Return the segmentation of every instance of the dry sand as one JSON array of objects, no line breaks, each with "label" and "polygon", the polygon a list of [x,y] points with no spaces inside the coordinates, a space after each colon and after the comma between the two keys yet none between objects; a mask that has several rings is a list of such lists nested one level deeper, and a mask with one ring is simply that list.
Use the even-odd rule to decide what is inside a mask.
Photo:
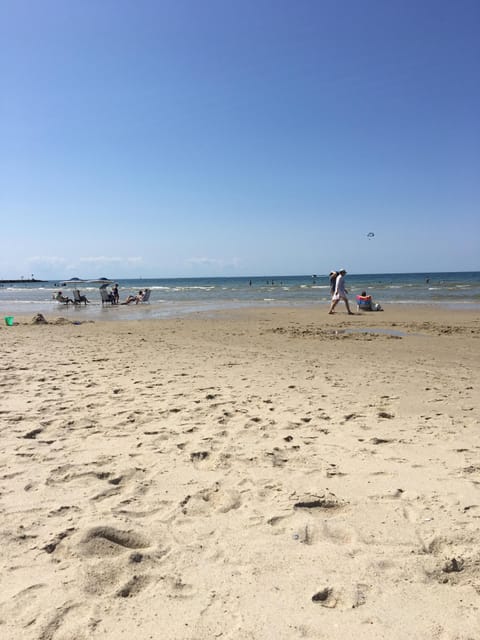
[{"label": "dry sand", "polygon": [[[164,321],[62,323],[34,326],[27,317],[14,327],[1,326],[1,546],[0,637],[4,640],[66,640],[134,638],[171,640],[236,639],[411,639],[471,640],[480,638],[480,464],[479,395],[480,313],[390,306],[385,312],[348,317],[341,308],[333,317],[320,308],[254,310]],[[370,333],[349,333],[349,329],[379,329]]]}]

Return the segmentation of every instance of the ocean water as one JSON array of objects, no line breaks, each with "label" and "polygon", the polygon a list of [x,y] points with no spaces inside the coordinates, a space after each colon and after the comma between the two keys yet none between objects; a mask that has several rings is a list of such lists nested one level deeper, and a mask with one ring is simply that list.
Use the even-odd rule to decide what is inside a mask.
[{"label": "ocean water", "polygon": [[[61,315],[69,318],[110,319],[155,318],[172,317],[199,312],[255,306],[288,306],[328,305],[330,298],[328,275],[306,276],[284,276],[209,278],[143,279],[118,280],[121,302],[129,295],[147,287],[151,289],[150,303],[141,305],[116,306],[106,305],[102,307],[98,284],[83,283],[79,285],[82,294],[86,295],[90,302],[87,306],[60,305],[52,296],[60,289],[66,295],[73,297],[71,285],[63,286],[62,280],[45,282],[9,284],[0,285],[0,315],[33,315],[37,313]],[[480,309],[480,272],[442,273],[372,274],[347,274],[346,283],[350,299],[354,303],[355,295],[364,290],[385,308],[390,304],[427,304]]]}]

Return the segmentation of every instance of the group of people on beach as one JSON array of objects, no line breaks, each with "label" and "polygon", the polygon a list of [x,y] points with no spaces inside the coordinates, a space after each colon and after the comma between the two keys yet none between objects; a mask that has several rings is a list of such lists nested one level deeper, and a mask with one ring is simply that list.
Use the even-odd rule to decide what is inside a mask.
[{"label": "group of people on beach", "polygon": [[[114,305],[128,305],[132,303],[138,304],[144,300],[146,291],[140,289],[136,295],[128,295],[124,302],[119,303],[119,293],[118,284],[116,283],[112,286],[112,290],[107,292],[107,301]],[[79,294],[79,299],[75,300],[65,296],[60,289],[53,297],[56,301],[66,304],[77,304],[81,301],[86,303],[91,302],[86,297]],[[103,287],[107,288],[104,284]]]},{"label": "group of people on beach", "polygon": [[[331,305],[328,313],[331,314],[335,313],[334,310],[340,300],[343,300],[346,306],[349,315],[354,315],[350,308],[347,294],[349,293],[345,287],[345,276],[347,273],[345,269],[341,269],[337,271],[331,271],[329,275],[331,299]],[[374,304],[372,298],[366,291],[362,291],[356,298],[357,306],[358,310],[371,311],[379,311],[383,310],[379,304]]]},{"label": "group of people on beach", "polygon": [[145,290],[139,290],[136,295],[129,294],[123,302],[119,303],[119,295],[118,284],[116,283],[112,286],[112,291],[108,292],[108,301],[115,305],[128,305],[132,303],[138,304],[144,300],[145,294]]}]

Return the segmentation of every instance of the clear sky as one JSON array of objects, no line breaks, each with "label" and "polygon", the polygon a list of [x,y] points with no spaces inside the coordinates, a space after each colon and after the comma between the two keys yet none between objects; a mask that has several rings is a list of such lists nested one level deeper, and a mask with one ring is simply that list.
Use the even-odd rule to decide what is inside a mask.
[{"label": "clear sky", "polygon": [[480,1],[469,0],[0,0],[0,207],[1,229],[0,278],[126,277],[304,274],[323,273],[340,264],[353,273],[480,270]]}]

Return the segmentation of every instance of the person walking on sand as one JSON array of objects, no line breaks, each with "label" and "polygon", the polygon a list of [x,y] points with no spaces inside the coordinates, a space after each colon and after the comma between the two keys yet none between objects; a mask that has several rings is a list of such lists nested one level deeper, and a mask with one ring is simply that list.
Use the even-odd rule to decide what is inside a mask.
[{"label": "person walking on sand", "polygon": [[348,300],[347,295],[348,292],[345,288],[345,282],[344,278],[347,273],[345,269],[341,269],[338,273],[335,284],[335,290],[332,299],[329,314],[333,314],[335,308],[340,300],[344,301],[349,315],[354,315],[350,309]]},{"label": "person walking on sand", "polygon": [[336,280],[338,273],[337,271],[331,271],[329,275],[330,293],[331,296],[333,296],[335,292]]}]

